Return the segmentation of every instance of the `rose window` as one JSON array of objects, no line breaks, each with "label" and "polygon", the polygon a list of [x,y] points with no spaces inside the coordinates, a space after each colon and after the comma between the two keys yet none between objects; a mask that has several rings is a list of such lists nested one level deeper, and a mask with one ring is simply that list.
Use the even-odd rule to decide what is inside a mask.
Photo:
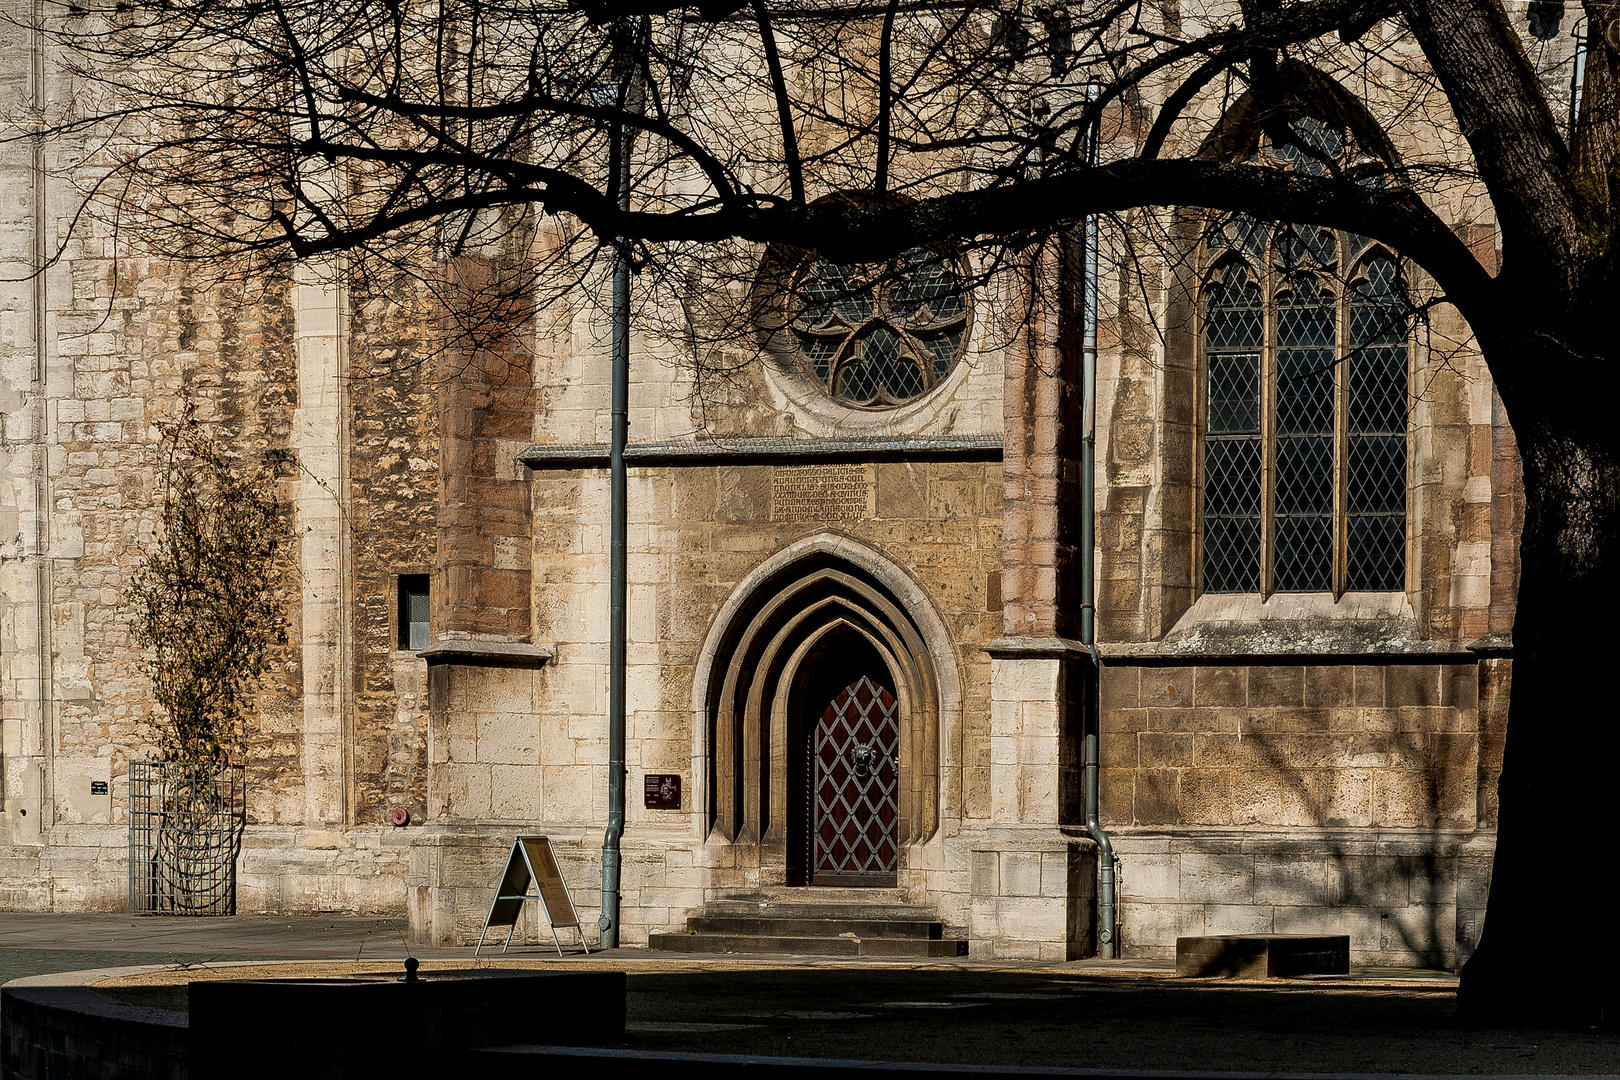
[{"label": "rose window", "polygon": [[967,336],[969,309],[962,279],[954,264],[938,252],[917,248],[886,264],[839,265],[822,259],[806,265],[795,285],[791,325],[806,372],[836,399],[855,406],[877,408],[898,405],[926,394],[946,376],[963,353]]}]

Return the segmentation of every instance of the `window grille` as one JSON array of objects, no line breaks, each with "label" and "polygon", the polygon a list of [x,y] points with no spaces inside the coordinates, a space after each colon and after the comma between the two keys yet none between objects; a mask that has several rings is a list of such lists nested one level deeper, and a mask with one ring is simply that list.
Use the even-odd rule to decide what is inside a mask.
[{"label": "window grille", "polygon": [[415,651],[427,648],[430,642],[430,600],[429,575],[399,575],[398,584],[399,649]]},{"label": "window grille", "polygon": [[965,351],[970,312],[966,289],[957,265],[947,255],[917,247],[888,264],[840,265],[822,259],[808,263],[800,272],[793,291],[791,327],[805,373],[839,401],[866,408],[890,407],[921,397],[946,377]]},{"label": "window grille", "polygon": [[1408,380],[1410,309],[1396,258],[1364,237],[1307,227],[1271,226],[1237,214],[1216,223],[1206,242],[1208,274],[1203,293],[1202,586],[1205,592],[1391,591],[1405,588],[1406,559]]}]

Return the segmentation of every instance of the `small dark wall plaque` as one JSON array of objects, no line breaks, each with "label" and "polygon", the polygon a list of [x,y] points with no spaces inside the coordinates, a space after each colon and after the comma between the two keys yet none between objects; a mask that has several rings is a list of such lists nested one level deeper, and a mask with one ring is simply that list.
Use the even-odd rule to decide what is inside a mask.
[{"label": "small dark wall plaque", "polygon": [[106,781],[92,781],[91,782],[91,795],[105,795],[109,794],[109,783]]},{"label": "small dark wall plaque", "polygon": [[682,801],[681,788],[681,777],[677,774],[645,774],[644,779],[644,806],[648,809],[680,809]]}]

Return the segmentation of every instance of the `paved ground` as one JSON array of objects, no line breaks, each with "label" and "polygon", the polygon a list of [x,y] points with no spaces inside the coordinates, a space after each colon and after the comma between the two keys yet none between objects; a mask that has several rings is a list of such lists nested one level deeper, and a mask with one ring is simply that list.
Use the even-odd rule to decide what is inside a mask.
[{"label": "paved ground", "polygon": [[[402,935],[404,919],[235,917],[226,919],[137,917],[125,915],[70,915],[0,912],[0,983],[22,976],[74,970],[147,964],[195,964],[218,960],[247,960],[293,958],[402,958],[407,954]],[[415,950],[418,956],[436,956],[436,950]],[[446,951],[458,957],[468,950]]]},{"label": "paved ground", "polygon": [[[1620,1031],[1473,1031],[1451,1023],[1455,979],[1444,974],[1363,969],[1346,979],[1317,979],[1259,985],[1175,980],[1164,963],[995,964],[967,960],[831,961],[794,958],[696,960],[627,950],[609,957],[549,959],[538,949],[524,947],[506,961],[545,968],[614,966],[629,972],[629,1048],[817,1057],[1109,1068],[1357,1073],[1620,1074]],[[173,919],[0,913],[0,977],[148,963],[176,967],[174,986],[220,960],[267,958],[392,961],[407,955],[397,922],[384,919],[298,918]],[[447,963],[470,965],[471,950],[415,950],[427,971]],[[121,988],[119,996],[173,992]]]}]

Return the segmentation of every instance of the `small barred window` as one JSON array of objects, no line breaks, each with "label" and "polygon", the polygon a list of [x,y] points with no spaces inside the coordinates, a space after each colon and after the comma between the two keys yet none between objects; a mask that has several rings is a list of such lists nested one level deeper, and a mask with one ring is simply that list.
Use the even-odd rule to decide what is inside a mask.
[{"label": "small barred window", "polygon": [[1236,214],[1216,223],[1206,242],[1207,274],[1203,292],[1202,584],[1205,592],[1393,591],[1406,587],[1408,373],[1411,312],[1397,258],[1365,237],[1306,227],[1270,225]]},{"label": "small barred window", "polygon": [[423,574],[403,574],[398,576],[398,649],[418,651],[429,647],[431,637],[430,576]]},{"label": "small barred window", "polygon": [[865,408],[893,407],[924,395],[946,377],[965,351],[970,314],[967,293],[958,265],[948,255],[917,247],[887,264],[840,265],[824,260],[809,261],[800,271],[793,287],[791,328],[805,373],[839,402]]}]

